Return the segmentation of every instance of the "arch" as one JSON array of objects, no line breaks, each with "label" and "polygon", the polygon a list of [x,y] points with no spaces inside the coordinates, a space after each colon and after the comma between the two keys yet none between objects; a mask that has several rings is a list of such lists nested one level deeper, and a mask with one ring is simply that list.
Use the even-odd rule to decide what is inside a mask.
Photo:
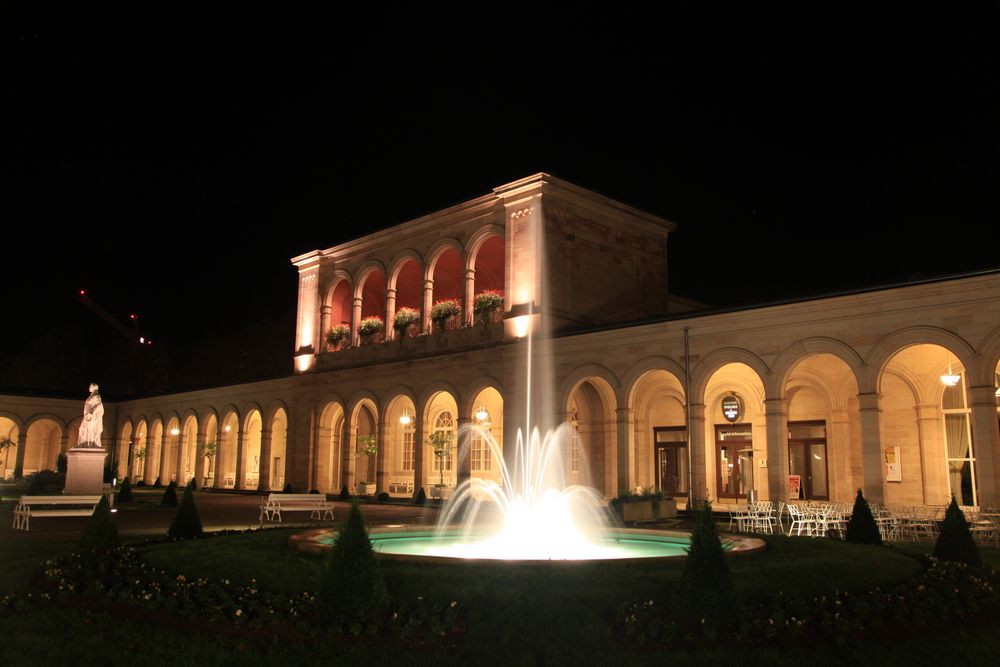
[{"label": "arch", "polygon": [[263,412],[259,405],[252,402],[244,417],[241,430],[242,450],[242,466],[237,466],[237,470],[242,469],[243,474],[238,476],[235,481],[237,489],[252,489],[257,488],[260,478],[262,435],[264,427]]},{"label": "arch", "polygon": [[470,239],[466,251],[466,270],[475,270],[475,282],[473,291],[477,294],[486,290],[493,290],[505,294],[505,279],[506,259],[505,236],[504,231],[500,226],[491,224],[478,228]]},{"label": "arch", "polygon": [[36,422],[43,419],[51,421],[58,425],[63,432],[67,429],[67,423],[59,416],[53,413],[47,412],[41,412],[33,415],[25,420],[23,427],[25,430],[31,427]]},{"label": "arch", "polygon": [[690,395],[692,403],[704,403],[707,384],[716,371],[729,363],[740,363],[749,367],[755,372],[766,391],[766,379],[769,374],[768,366],[760,357],[748,350],[741,348],[721,348],[710,353],[700,360],[691,371]]},{"label": "arch", "polygon": [[387,416],[393,407],[392,403],[402,397],[406,398],[412,403],[415,409],[417,401],[417,396],[409,386],[403,385],[395,385],[383,393],[385,397],[381,403],[382,413],[379,418],[383,422],[387,422],[388,418]]},{"label": "arch", "polygon": [[267,405],[267,410],[262,412],[264,424],[271,424],[279,410],[284,411],[287,422],[289,411],[287,404],[282,399],[272,399]]},{"label": "arch", "polygon": [[13,422],[16,427],[21,431],[24,427],[23,421],[20,416],[14,413],[3,410],[0,410],[0,418],[4,418],[8,419]]},{"label": "arch", "polygon": [[432,280],[433,290],[433,302],[449,299],[456,299],[461,305],[465,299],[465,261],[461,245],[453,239],[447,238],[436,243],[432,251],[428,253],[428,259],[425,269],[425,280]]},{"label": "arch", "polygon": [[219,414],[213,407],[208,406],[203,409],[202,414],[203,414],[200,425],[200,429],[202,433],[206,434],[206,437],[210,437],[214,439],[216,429],[209,428],[213,417],[217,426],[219,423]]},{"label": "arch", "polygon": [[606,496],[612,495],[616,486],[615,473],[617,469],[617,392],[607,379],[596,374],[578,378],[564,396],[561,405],[568,417],[571,430],[571,436],[567,450],[564,454],[567,478],[570,483],[592,486]]},{"label": "arch", "polygon": [[180,414],[180,419],[181,423],[186,424],[188,420],[192,417],[194,418],[196,423],[199,423],[199,416],[196,410],[192,408],[187,408],[182,410]]},{"label": "arch", "polygon": [[854,376],[855,380],[859,385],[864,365],[864,360],[852,347],[837,339],[828,337],[813,337],[796,341],[784,349],[772,363],[772,370],[765,385],[766,396],[780,396],[790,374],[799,362],[811,356],[822,354],[828,354],[836,357],[845,363]]},{"label": "arch", "polygon": [[345,403],[340,396],[332,393],[325,395],[318,404],[321,408],[318,413],[315,448],[316,454],[314,461],[314,483],[319,490],[335,491],[339,490],[343,477],[343,461],[342,440],[344,435]]},{"label": "arch", "polygon": [[213,482],[214,488],[236,488],[236,472],[241,426],[244,422],[243,417],[239,409],[233,403],[222,407],[218,430],[219,438],[214,465],[215,471]]},{"label": "arch", "polygon": [[561,381],[557,396],[559,401],[557,405],[562,406],[562,411],[568,411],[570,394],[583,379],[598,378],[603,381],[613,397],[613,402],[616,406],[620,404],[618,400],[621,384],[615,374],[608,367],[598,364],[585,364],[574,369]]},{"label": "arch", "polygon": [[[424,278],[423,258],[414,250],[407,249],[401,252],[394,258],[391,271],[386,282],[386,290],[395,290],[395,307],[392,316],[402,308],[409,308],[421,313],[423,309]],[[391,324],[387,323],[387,327]]]},{"label": "arch", "polygon": [[362,298],[364,285],[369,276],[376,272],[380,273],[384,279],[386,272],[385,266],[382,262],[373,259],[366,262],[359,267],[354,273],[354,287],[353,294],[354,298]]},{"label": "arch", "polygon": [[994,384],[994,379],[998,364],[1000,364],[1000,327],[997,327],[985,337],[978,347],[979,363],[970,369],[970,386],[989,386]]},{"label": "arch", "polygon": [[966,369],[975,369],[977,365],[976,353],[970,344],[954,333],[938,327],[928,326],[915,326],[899,330],[884,337],[870,350],[865,360],[865,372],[859,380],[859,393],[873,393],[878,391],[880,377],[885,366],[893,356],[905,348],[921,344],[929,344],[941,347],[955,355]]},{"label": "arch", "polygon": [[25,434],[25,450],[22,457],[23,462],[22,473],[26,475],[42,470],[55,469],[57,460],[60,453],[61,443],[66,432],[65,424],[58,418],[54,419],[47,413],[41,413],[26,421]]},{"label": "arch", "polygon": [[436,381],[426,386],[425,386],[419,394],[419,399],[417,402],[417,409],[426,421],[425,412],[430,401],[439,393],[448,393],[456,403],[456,410],[461,400],[461,395],[455,387],[449,383],[444,381]]},{"label": "arch", "polygon": [[410,262],[415,262],[418,266],[422,266],[424,262],[423,258],[419,252],[411,248],[407,248],[397,253],[390,262],[390,268],[387,274],[387,285],[390,289],[395,288],[401,271]]},{"label": "arch", "polygon": [[504,389],[502,383],[493,376],[484,375],[476,378],[467,384],[460,397],[457,398],[458,407],[460,414],[470,414],[475,408],[474,404],[480,392],[487,388],[491,388],[497,391],[501,397],[504,395]]},{"label": "arch", "polygon": [[355,300],[361,299],[361,318],[377,317],[384,321],[386,304],[385,302],[386,288],[385,270],[383,265],[375,260],[370,260],[356,274],[354,294]]},{"label": "arch", "polygon": [[261,463],[262,470],[266,470],[268,483],[264,490],[283,490],[286,481],[287,459],[287,439],[289,423],[289,414],[287,409],[281,401],[276,401],[277,407],[272,406],[267,425],[270,432],[270,457]]},{"label": "arch", "polygon": [[348,402],[346,412],[350,417],[352,423],[357,416],[357,412],[362,403],[369,402],[376,418],[380,413],[378,407],[380,402],[377,396],[369,390],[362,390],[355,393]]},{"label": "arch", "polygon": [[434,270],[438,261],[443,253],[450,249],[455,250],[460,256],[464,256],[464,249],[461,243],[456,239],[452,237],[446,237],[435,242],[425,254],[425,267],[424,280],[433,280]]},{"label": "arch", "polygon": [[241,431],[245,431],[249,422],[249,420],[253,418],[255,412],[262,421],[263,419],[263,410],[257,402],[250,402],[246,404],[243,415],[241,425]]},{"label": "arch", "polygon": [[679,382],[682,389],[685,385],[685,375],[683,366],[678,362],[668,357],[653,355],[645,358],[633,364],[623,376],[622,387],[625,393],[621,404],[632,406],[636,388],[642,378],[652,371],[661,370],[671,375]]}]

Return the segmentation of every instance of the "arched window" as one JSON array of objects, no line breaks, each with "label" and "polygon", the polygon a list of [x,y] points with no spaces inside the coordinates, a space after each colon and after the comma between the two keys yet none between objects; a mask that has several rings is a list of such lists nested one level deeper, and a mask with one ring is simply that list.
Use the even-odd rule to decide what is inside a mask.
[{"label": "arched window", "polygon": [[403,426],[402,433],[402,469],[406,471],[410,471],[414,470],[414,437],[415,432],[414,421],[411,419],[407,424]]},{"label": "arched window", "polygon": [[491,454],[489,446],[484,435],[484,431],[492,433],[492,421],[488,411],[484,407],[480,407],[474,414],[474,424],[476,428],[472,429],[471,439],[471,467],[473,471],[491,471]]},{"label": "arched window", "polygon": [[434,432],[442,432],[451,434],[451,446],[444,456],[434,456],[434,465],[433,470],[438,472],[443,471],[447,472],[452,470],[453,462],[453,455],[455,440],[455,426],[453,417],[450,411],[442,411],[436,418],[434,424]]}]

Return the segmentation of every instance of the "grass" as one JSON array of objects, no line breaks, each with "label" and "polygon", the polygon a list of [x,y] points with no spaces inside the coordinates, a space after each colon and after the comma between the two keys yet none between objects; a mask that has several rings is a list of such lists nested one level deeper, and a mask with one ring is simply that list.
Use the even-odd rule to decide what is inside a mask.
[{"label": "grass", "polygon": [[[610,634],[607,618],[625,602],[652,599],[665,605],[683,567],[679,560],[662,563],[559,563],[532,565],[477,563],[419,565],[383,562],[388,589],[400,600],[421,596],[436,602],[460,601],[469,627],[459,646],[443,655],[405,647],[339,638],[296,644],[195,632],[173,625],[55,606],[14,613],[3,618],[5,642],[0,643],[0,664],[73,665],[219,665],[258,662],[312,665],[407,663],[444,665],[469,663],[647,665],[651,660],[678,665],[800,665],[806,652],[811,666],[854,664],[905,665],[937,663],[991,664],[1000,648],[1000,635],[993,626],[956,632],[944,629],[933,637],[869,643],[838,653],[831,647],[743,650],[727,649],[723,639],[715,649],[632,654]],[[767,538],[767,552],[731,558],[734,581],[741,596],[750,599],[779,591],[813,594],[835,589],[857,592],[911,577],[921,570],[918,558],[930,551],[932,544],[908,544],[884,548],[780,536]],[[287,547],[287,537],[297,529],[272,529],[195,541],[139,545],[142,556],[149,564],[173,573],[232,579],[235,585],[255,580],[261,589],[288,592],[316,590],[326,559],[297,553]],[[41,561],[74,550],[77,541],[7,540],[0,541],[0,593],[30,591],[29,580]],[[983,550],[984,561],[1000,565],[999,550]]]}]

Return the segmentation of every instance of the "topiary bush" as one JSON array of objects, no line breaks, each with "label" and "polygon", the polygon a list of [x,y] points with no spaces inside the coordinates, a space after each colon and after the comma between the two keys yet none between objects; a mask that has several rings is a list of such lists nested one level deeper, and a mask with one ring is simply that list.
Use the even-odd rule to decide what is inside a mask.
[{"label": "topiary bush", "polygon": [[283,493],[293,493],[293,488],[290,482],[286,482],[282,490]]},{"label": "topiary bush", "polygon": [[732,611],[735,601],[735,593],[726,556],[717,532],[710,502],[706,501],[695,513],[695,526],[691,535],[691,541],[677,596],[677,604],[690,619],[703,619],[706,624],[713,626],[727,618]]},{"label": "topiary bush", "polygon": [[195,477],[192,477],[186,486],[194,491],[198,490],[197,482]]},{"label": "topiary bush", "polygon": [[58,455],[56,463],[56,472],[64,474],[68,471],[68,457],[64,452]]},{"label": "topiary bush", "polygon": [[339,499],[344,501],[352,499],[346,484],[342,486],[339,495]]},{"label": "topiary bush", "polygon": [[126,476],[123,480],[116,497],[116,501],[120,503],[132,502],[134,500],[132,492],[132,488],[129,480]]},{"label": "topiary bush", "polygon": [[427,500],[426,493],[423,487],[420,487],[415,497],[414,501],[416,505],[421,506],[425,505]]},{"label": "topiary bush", "polygon": [[152,487],[157,489],[162,488],[162,483],[160,477],[157,477],[154,482],[152,486]]},{"label": "topiary bush", "polygon": [[374,616],[386,605],[388,598],[379,562],[375,557],[358,503],[354,502],[351,507],[344,527],[338,535],[332,550],[320,594],[320,603],[332,621],[352,623]]},{"label": "topiary bush", "polygon": [[79,547],[82,552],[106,552],[116,547],[120,544],[118,532],[112,518],[108,501],[106,496],[102,496],[82,535]]},{"label": "topiary bush", "polygon": [[309,494],[319,494],[320,492],[318,489],[314,488],[312,489],[310,489]]},{"label": "topiary bush", "polygon": [[135,486],[138,488],[139,487],[145,487],[146,485],[145,481],[141,479],[137,481]]},{"label": "topiary bush", "polygon": [[944,519],[941,525],[939,536],[934,547],[933,556],[939,560],[965,563],[972,566],[982,566],[981,555],[969,529],[969,524],[960,508],[954,495],[952,499],[946,510]]},{"label": "topiary bush", "polygon": [[851,518],[848,523],[845,534],[845,540],[850,543],[883,545],[881,535],[870,508],[860,488],[856,496]]},{"label": "topiary bush", "polygon": [[167,534],[169,538],[177,539],[197,538],[203,536],[203,528],[195,505],[193,489],[189,484],[185,489],[181,503],[169,528]]},{"label": "topiary bush", "polygon": [[178,502],[176,490],[176,482],[171,481],[168,485],[161,499],[161,505],[168,507],[178,507]]},{"label": "topiary bush", "polygon": [[385,492],[380,492],[376,497],[376,502],[383,503],[389,501],[390,497],[389,493]]}]

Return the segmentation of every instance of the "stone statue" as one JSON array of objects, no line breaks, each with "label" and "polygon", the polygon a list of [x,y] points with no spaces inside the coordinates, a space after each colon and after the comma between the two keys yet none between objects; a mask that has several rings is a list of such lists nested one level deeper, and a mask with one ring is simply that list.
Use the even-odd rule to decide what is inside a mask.
[{"label": "stone statue", "polygon": [[102,448],[101,439],[103,428],[103,418],[104,410],[102,401],[98,391],[98,385],[92,382],[89,386],[90,396],[86,399],[83,411],[83,420],[80,426],[79,431],[77,447],[84,448]]}]

